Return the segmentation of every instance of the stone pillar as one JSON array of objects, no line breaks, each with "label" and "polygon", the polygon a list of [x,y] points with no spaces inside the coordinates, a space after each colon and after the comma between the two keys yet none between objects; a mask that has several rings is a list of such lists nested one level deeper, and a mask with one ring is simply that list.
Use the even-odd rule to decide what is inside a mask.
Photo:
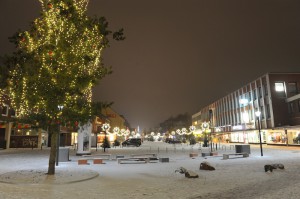
[{"label": "stone pillar", "polygon": [[7,122],[6,124],[5,135],[6,145],[6,149],[10,148],[10,138],[11,134],[12,126],[13,123],[11,122]]},{"label": "stone pillar", "polygon": [[89,121],[88,123],[82,126],[79,126],[78,132],[78,136],[77,140],[78,144],[78,147],[76,155],[84,155],[91,154],[91,139],[92,125]]},{"label": "stone pillar", "polygon": [[41,148],[42,150],[42,133],[41,128],[38,128],[38,148]]}]

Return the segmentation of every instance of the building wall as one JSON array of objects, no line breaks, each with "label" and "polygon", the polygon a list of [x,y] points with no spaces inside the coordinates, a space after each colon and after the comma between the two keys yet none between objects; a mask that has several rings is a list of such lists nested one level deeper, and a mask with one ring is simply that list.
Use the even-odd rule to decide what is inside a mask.
[{"label": "building wall", "polygon": [[[300,90],[300,73],[268,73],[247,84],[227,95],[201,109],[198,113],[194,114],[192,119],[193,125],[196,119],[199,127],[201,122],[206,122],[210,121],[214,128],[219,130],[221,134],[231,137],[236,142],[257,142],[258,132],[258,119],[255,115],[256,110],[261,112],[260,121],[263,141],[267,142],[272,139],[281,141],[277,143],[290,142],[292,145],[294,137],[299,134],[297,129],[297,125],[300,125],[300,95],[298,94]],[[275,90],[275,83],[281,83],[282,83],[284,89],[280,92]],[[213,117],[209,118],[209,110],[213,110]],[[247,99],[246,103],[240,103],[243,99]]]},{"label": "building wall", "polygon": [[[270,79],[271,91],[273,107],[277,107],[273,109],[274,113],[274,119],[275,127],[285,126],[288,125],[296,125],[298,120],[295,118],[300,116],[299,113],[299,107],[297,110],[297,106],[296,101],[292,103],[294,103],[294,113],[290,114],[289,111],[288,105],[289,105],[286,101],[286,99],[296,94],[298,94],[290,91],[288,85],[290,83],[295,82],[297,86],[297,87],[299,91],[300,85],[300,74],[270,74],[269,77]],[[280,82],[284,83],[286,89],[282,92],[276,92],[275,89],[275,83],[280,83]]]}]

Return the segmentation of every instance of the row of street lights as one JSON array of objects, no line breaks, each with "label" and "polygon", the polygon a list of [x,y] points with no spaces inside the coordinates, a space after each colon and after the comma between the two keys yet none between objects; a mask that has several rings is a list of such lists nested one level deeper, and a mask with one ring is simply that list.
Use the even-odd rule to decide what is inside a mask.
[{"label": "row of street lights", "polygon": [[[128,130],[123,129],[119,129],[119,127],[115,127],[113,130],[113,133],[110,133],[108,130],[110,129],[110,125],[106,123],[102,125],[102,128],[105,133],[105,140],[106,138],[106,134],[116,134],[118,136],[126,136],[130,135],[130,131],[127,129]],[[175,130],[177,131],[172,131],[170,135],[175,136],[175,134],[182,135],[189,135],[193,133],[196,129],[195,126],[190,126],[189,131],[185,128]],[[260,119],[261,113],[260,111],[256,111],[255,113],[258,123],[259,139],[261,155],[262,157],[263,155],[262,143],[261,134]],[[209,129],[209,124],[207,123],[203,123],[202,127],[205,131],[208,127]],[[151,136],[153,136],[156,134],[153,132],[152,131]],[[157,136],[161,136],[161,134],[157,132]],[[210,121],[212,116],[213,115],[210,115]],[[132,134],[135,134],[135,132],[132,132]]]}]

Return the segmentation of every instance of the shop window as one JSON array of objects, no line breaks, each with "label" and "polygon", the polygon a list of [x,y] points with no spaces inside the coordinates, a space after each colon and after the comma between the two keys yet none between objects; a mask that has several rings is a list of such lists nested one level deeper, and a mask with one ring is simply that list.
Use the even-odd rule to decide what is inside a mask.
[{"label": "shop window", "polygon": [[296,135],[296,133],[294,133],[295,135],[293,137],[293,144],[300,144],[300,134],[298,131]]}]

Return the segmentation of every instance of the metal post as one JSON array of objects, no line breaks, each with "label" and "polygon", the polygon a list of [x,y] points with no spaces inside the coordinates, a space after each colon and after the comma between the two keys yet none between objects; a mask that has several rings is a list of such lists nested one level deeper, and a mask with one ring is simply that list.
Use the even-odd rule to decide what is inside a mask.
[{"label": "metal post", "polygon": [[57,146],[56,151],[57,149],[56,158],[56,166],[58,166],[59,156],[59,148],[60,142],[59,144],[60,140],[60,124],[58,124],[57,140],[57,144],[56,148]]},{"label": "metal post", "polygon": [[258,120],[258,124],[259,136],[260,144],[261,156],[263,156],[262,144],[261,135],[260,121],[260,118],[258,117],[257,116]]},{"label": "metal post", "polygon": [[98,132],[96,132],[96,150],[97,152],[98,144]]},{"label": "metal post", "polygon": [[104,153],[106,150],[106,131],[105,129],[104,136],[104,144],[103,142]]},{"label": "metal post", "polygon": [[211,148],[211,152],[213,151],[213,147],[212,144],[213,146],[212,139],[212,134],[213,128],[212,121],[213,117],[212,119],[213,115],[213,113],[212,109],[209,109],[209,114],[210,128],[211,132],[210,133],[210,138]]}]

